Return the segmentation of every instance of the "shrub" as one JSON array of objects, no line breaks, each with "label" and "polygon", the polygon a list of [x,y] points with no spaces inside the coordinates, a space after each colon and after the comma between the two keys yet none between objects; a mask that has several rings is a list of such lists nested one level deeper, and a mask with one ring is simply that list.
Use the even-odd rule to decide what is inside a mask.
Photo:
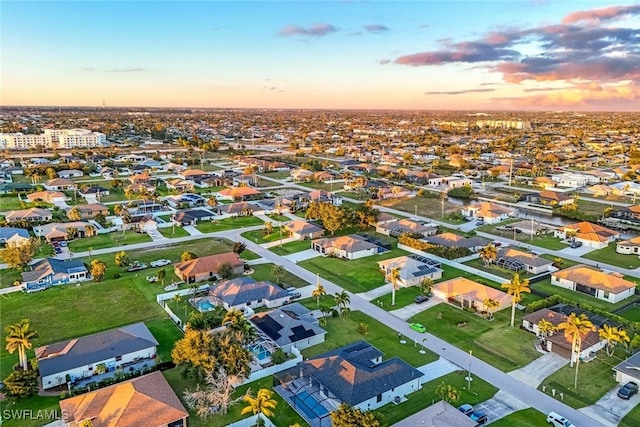
[{"label": "shrub", "polygon": [[278,348],[272,353],[271,357],[271,361],[276,365],[281,364],[287,361],[288,357],[286,353],[280,348]]}]

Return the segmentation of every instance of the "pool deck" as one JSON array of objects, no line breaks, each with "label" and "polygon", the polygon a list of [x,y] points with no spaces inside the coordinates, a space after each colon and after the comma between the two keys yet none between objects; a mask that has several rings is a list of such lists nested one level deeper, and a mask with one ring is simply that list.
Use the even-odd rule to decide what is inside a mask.
[{"label": "pool deck", "polygon": [[[298,414],[308,422],[311,427],[331,427],[332,423],[331,422],[330,413],[338,409],[339,402],[332,399],[325,399],[321,401],[315,400],[327,413],[321,417],[319,415],[312,419],[307,412],[295,404],[293,397],[296,394],[306,391],[309,396],[319,396],[321,392],[317,388],[309,386],[308,382],[301,379],[297,379],[287,384],[274,386],[274,389]],[[291,391],[295,389],[295,393]]]}]

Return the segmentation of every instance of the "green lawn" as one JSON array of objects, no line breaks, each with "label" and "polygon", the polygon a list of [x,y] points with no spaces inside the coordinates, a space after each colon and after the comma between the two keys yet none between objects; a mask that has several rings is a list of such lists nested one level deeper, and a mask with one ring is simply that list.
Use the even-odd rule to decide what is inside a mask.
[{"label": "green lawn", "polygon": [[43,202],[24,202],[15,195],[4,195],[0,197],[0,211],[9,211],[23,209],[27,209],[33,207],[38,207],[45,208],[52,207],[54,204]]},{"label": "green lawn", "polygon": [[546,415],[532,408],[528,408],[513,413],[507,416],[493,422],[491,422],[491,426],[496,427],[544,427],[548,426],[546,419]]},{"label": "green lawn", "polygon": [[618,312],[617,314],[629,320],[637,322],[640,322],[640,307],[631,307],[622,312]]},{"label": "green lawn", "polygon": [[604,301],[583,293],[574,291],[557,286],[551,284],[550,278],[531,285],[537,290],[543,292],[550,296],[556,294],[575,302],[588,304],[594,307],[612,312],[621,307],[628,304],[633,301],[634,297],[629,298],[614,304]]},{"label": "green lawn", "polygon": [[[505,309],[496,313],[493,321],[488,321],[474,313],[467,312],[445,303],[441,303],[412,317],[408,322],[419,322],[426,326],[427,331],[441,338],[465,351],[473,350],[473,355],[503,371],[507,372],[524,366],[540,356],[534,347],[535,336],[516,327],[512,328],[509,326],[510,318],[510,309]],[[520,323],[523,314],[516,312],[516,325]],[[457,326],[463,322],[466,324],[462,327]]]},{"label": "green lawn", "polygon": [[586,254],[582,255],[583,258],[625,268],[635,269],[640,267],[640,258],[636,255],[623,255],[616,252],[616,243],[611,243],[605,248],[592,251]]},{"label": "green lawn", "polygon": [[[551,395],[551,389],[555,388],[557,393],[564,392],[564,403],[575,408],[580,408],[594,404],[599,399],[608,391],[616,386],[616,382],[614,378],[612,368],[629,356],[622,348],[617,348],[612,358],[608,357],[604,350],[600,350],[597,354],[597,358],[587,363],[580,363],[578,381],[578,389],[574,388],[575,366],[572,369],[568,364],[544,380],[538,389],[542,391],[542,386],[546,385],[546,394]],[[640,418],[637,418],[636,424],[640,422]]]},{"label": "green lawn", "polygon": [[492,397],[498,390],[497,388],[478,377],[472,375],[473,379],[471,390],[467,390],[466,371],[457,371],[448,374],[436,379],[423,384],[421,390],[415,392],[407,395],[407,401],[397,405],[390,403],[375,411],[383,416],[386,425],[391,425],[424,409],[439,401],[440,397],[436,393],[437,386],[443,382],[451,385],[460,391],[460,397],[457,402],[451,403],[456,406],[466,403],[474,405],[482,402]]},{"label": "green lawn", "polygon": [[90,250],[109,248],[115,246],[151,242],[152,240],[148,234],[144,233],[138,233],[131,231],[126,231],[124,234],[119,232],[105,234],[101,234],[88,238],[83,238],[71,241],[68,245],[69,249],[73,252],[84,252]]},{"label": "green lawn", "polygon": [[343,183],[342,182],[336,183],[326,183],[304,182],[300,182],[299,185],[310,188],[315,189],[319,189],[327,191],[332,191],[342,189],[343,185]]},{"label": "green lawn", "polygon": [[190,235],[184,228],[177,226],[176,227],[158,228],[158,230],[164,237],[169,238],[173,238],[186,237]]},{"label": "green lawn", "polygon": [[392,294],[391,292],[375,299],[370,302],[375,304],[387,311],[397,310],[398,309],[414,303],[415,297],[422,294],[418,286],[405,287],[407,288],[402,287],[395,292],[396,305],[392,306]]},{"label": "green lawn", "polygon": [[[205,420],[197,416],[193,411],[189,410],[190,415],[188,422],[190,427],[222,427],[237,421],[243,418],[248,418],[251,414],[243,415],[239,414],[246,405],[244,402],[240,401],[230,407],[227,414],[212,415]],[[302,426],[309,426],[278,394],[274,392],[272,397],[278,402],[274,411],[275,415],[270,419],[277,427],[286,427],[298,423]],[[184,379],[181,373],[182,369],[178,367],[164,372],[165,377],[178,396],[183,400],[183,392],[185,389],[194,390],[196,386],[196,382],[190,378]],[[273,385],[271,376],[264,378],[239,387],[233,392],[233,398],[239,398],[243,396],[249,387],[254,396],[259,389],[265,388],[271,390]]]},{"label": "green lawn", "polygon": [[269,250],[277,254],[282,256],[287,255],[309,249],[311,248],[311,240],[301,240],[299,241],[294,241],[271,247]]},{"label": "green lawn", "polygon": [[159,344],[157,348],[157,353],[161,362],[170,361],[171,360],[171,351],[175,342],[183,337],[182,331],[168,318],[161,319],[158,319],[147,321],[146,325],[157,340]]},{"label": "green lawn", "polygon": [[[365,340],[385,354],[384,360],[397,356],[413,366],[418,367],[439,359],[436,354],[427,350],[426,354],[419,353],[419,348],[414,347],[412,343],[400,344],[397,332],[374,319],[359,311],[350,312],[348,319],[336,318],[329,318],[327,325],[323,327],[327,332],[326,341],[302,351],[304,358],[309,358],[360,340]],[[368,324],[369,330],[366,336],[360,333],[357,328],[361,322]]]},{"label": "green lawn", "polygon": [[[51,419],[37,419],[37,414],[40,409],[44,413],[53,413],[50,411],[56,411],[60,415],[59,396],[34,396],[27,399],[21,399],[14,404],[8,400],[4,400],[0,401],[0,411],[3,415],[2,422],[2,427],[39,427],[54,421]],[[6,417],[5,410],[14,411],[28,410],[33,413],[33,420],[28,417],[25,419],[14,419]]]},{"label": "green lawn", "polygon": [[562,264],[560,266],[561,269],[563,269],[571,267],[577,265],[578,263],[574,261],[566,259],[566,258],[557,257],[551,254],[543,254],[539,257],[544,258],[555,262],[556,259],[559,258],[562,260]]},{"label": "green lawn", "polygon": [[[476,259],[465,262],[464,265],[496,275],[505,278],[507,282],[513,277],[514,273],[513,271],[503,268],[499,267],[494,264],[485,265],[483,261],[479,259]],[[533,276],[525,271],[519,273],[521,278],[527,278]]]},{"label": "green lawn", "polygon": [[276,213],[271,213],[273,214],[266,215],[275,222],[290,222],[291,220],[288,216],[282,215],[280,215]]},{"label": "green lawn", "polygon": [[283,172],[278,171],[280,172],[265,172],[260,175],[262,175],[266,178],[270,178],[282,180],[290,177],[290,172],[282,171]]},{"label": "green lawn", "polygon": [[261,244],[280,240],[280,238],[284,239],[288,238],[286,230],[283,230],[281,234],[278,226],[274,226],[274,231],[270,234],[265,234],[264,230],[260,230],[248,231],[241,234],[245,238],[257,244]]},{"label": "green lawn", "polygon": [[554,237],[551,235],[547,235],[545,236],[536,236],[532,239],[526,238],[528,239],[521,239],[522,242],[530,244],[552,250],[560,250],[569,246],[561,242],[559,238]]},{"label": "green lawn", "polygon": [[[270,263],[265,264],[261,264],[253,265],[250,267],[255,271],[251,276],[257,281],[270,281],[275,284],[276,282],[271,273],[272,268],[274,264]],[[290,287],[303,287],[309,285],[308,283],[297,276],[287,271],[281,279],[281,285],[283,288]]]},{"label": "green lawn", "polygon": [[618,425],[618,427],[637,427],[640,423],[640,405],[636,405],[621,421]]},{"label": "green lawn", "polygon": [[264,224],[262,220],[254,216],[247,216],[243,217],[233,217],[218,221],[200,223],[195,226],[200,232],[206,233],[236,229]]},{"label": "green lawn", "polygon": [[298,264],[304,268],[315,273],[319,273],[322,277],[337,284],[345,289],[355,293],[364,292],[368,291],[383,285],[385,282],[384,274],[379,268],[377,262],[388,259],[409,254],[406,252],[397,248],[385,253],[352,260],[345,260],[337,258],[327,257],[322,256],[299,262]]}]

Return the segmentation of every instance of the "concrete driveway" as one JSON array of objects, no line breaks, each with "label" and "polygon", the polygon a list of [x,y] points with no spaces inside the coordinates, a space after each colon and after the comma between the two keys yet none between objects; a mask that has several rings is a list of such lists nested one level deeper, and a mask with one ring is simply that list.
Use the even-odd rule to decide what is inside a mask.
[{"label": "concrete driveway", "polygon": [[311,249],[307,249],[309,250],[306,250],[287,255],[282,258],[284,258],[295,263],[320,256],[322,255],[318,252]]},{"label": "concrete driveway", "polygon": [[605,425],[615,426],[636,406],[640,404],[640,394],[636,394],[630,400],[625,400],[617,397],[617,392],[620,387],[619,384],[609,391],[593,405],[579,409],[579,411],[584,413],[598,420]]},{"label": "concrete driveway", "polygon": [[522,368],[509,372],[508,374],[533,387],[536,388],[543,382],[543,380],[570,362],[569,360],[555,353],[550,352],[543,355]]},{"label": "concrete driveway", "polygon": [[[489,423],[507,416],[513,413],[530,407],[531,406],[519,400],[507,393],[499,390],[491,399],[474,406],[474,409],[484,411],[487,415]],[[473,392],[473,382],[471,385],[471,389]]]},{"label": "concrete driveway", "polygon": [[[396,310],[390,311],[390,313],[404,320],[406,320],[419,313],[440,303],[444,301],[439,298],[435,297],[431,297],[429,301],[419,304],[412,303],[402,308]],[[424,325],[428,327],[428,325]]]}]

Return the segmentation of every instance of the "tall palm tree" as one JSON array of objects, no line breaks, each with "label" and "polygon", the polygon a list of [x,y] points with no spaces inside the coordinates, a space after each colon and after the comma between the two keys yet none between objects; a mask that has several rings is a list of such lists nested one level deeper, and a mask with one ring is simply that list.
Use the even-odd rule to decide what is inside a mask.
[{"label": "tall palm tree", "polygon": [[629,343],[630,339],[626,331],[620,329],[616,327],[611,327],[605,324],[602,328],[598,330],[599,336],[602,339],[607,341],[606,348],[607,355],[610,357],[612,356],[615,345],[622,342],[625,342]]},{"label": "tall palm tree", "polygon": [[520,275],[516,272],[513,277],[509,283],[502,284],[501,287],[507,289],[507,293],[512,296],[512,302],[511,327],[514,327],[515,317],[515,309],[517,304],[521,299],[521,294],[525,292],[529,293],[532,291],[529,287],[529,279],[520,279]]},{"label": "tall palm tree", "polygon": [[486,266],[494,261],[497,257],[497,249],[495,245],[493,244],[488,244],[488,245],[479,250],[479,255],[483,262],[485,266]]},{"label": "tall palm tree", "polygon": [[161,269],[157,274],[158,279],[161,281],[162,286],[164,286],[166,275],[166,271],[165,269]]},{"label": "tall palm tree", "polygon": [[244,319],[244,315],[243,312],[235,308],[233,308],[226,313],[223,320],[222,324],[235,324],[239,322],[243,319]]},{"label": "tall palm tree", "polygon": [[86,237],[90,237],[95,236],[97,231],[96,227],[90,224],[89,224],[85,226],[85,230],[84,232]]},{"label": "tall palm tree", "polygon": [[551,322],[545,319],[541,319],[538,323],[538,330],[543,340],[547,340],[545,339],[552,334],[557,331],[557,327]]},{"label": "tall palm tree", "polygon": [[27,350],[32,348],[31,340],[37,336],[37,332],[30,329],[30,323],[29,319],[23,319],[17,323],[11,325],[7,325],[4,330],[7,332],[6,341],[7,341],[6,348],[9,353],[12,354],[17,350],[19,355],[19,361],[20,365],[24,371],[28,371],[28,361],[26,351]]},{"label": "tall palm tree", "polygon": [[[272,398],[273,392],[267,389],[260,389],[257,393],[255,399],[249,391],[242,399],[249,405],[242,409],[241,414],[242,415],[249,413],[266,415],[265,416],[270,418],[274,414],[273,410],[277,407],[277,401]],[[257,425],[263,425],[259,415]]]},{"label": "tall palm tree", "polygon": [[395,293],[399,288],[398,280],[400,279],[400,269],[398,268],[394,268],[388,273],[387,277],[390,282],[392,285],[392,306],[395,306]]},{"label": "tall palm tree", "polygon": [[582,341],[591,331],[595,331],[596,328],[584,313],[578,316],[574,313],[571,313],[566,320],[558,325],[558,330],[564,330],[564,335],[566,339],[572,343],[572,350],[570,367],[572,367],[575,360],[576,366],[574,387],[577,388],[578,368],[579,366],[581,346]]},{"label": "tall palm tree", "polygon": [[460,397],[460,391],[451,385],[444,382],[441,382],[436,389],[436,394],[440,396],[444,400],[450,403],[458,401]]},{"label": "tall palm tree", "polygon": [[334,297],[335,299],[336,305],[342,316],[343,311],[346,310],[350,302],[350,297],[344,289],[341,293],[336,293]]},{"label": "tall palm tree", "polygon": [[486,298],[483,302],[483,304],[487,312],[487,317],[490,321],[493,317],[494,310],[500,306],[500,304],[497,300],[490,298]]},{"label": "tall palm tree", "polygon": [[275,280],[277,284],[280,284],[280,282],[286,271],[282,265],[274,264],[271,269],[271,273]]},{"label": "tall palm tree", "polygon": [[434,284],[434,280],[428,277],[421,280],[420,285],[420,289],[423,295],[428,296],[430,296]]},{"label": "tall palm tree", "polygon": [[316,298],[318,308],[320,305],[320,299],[321,297],[327,295],[326,290],[322,285],[320,282],[319,278],[319,274],[317,274],[317,280],[316,287],[312,293],[312,296]]}]

